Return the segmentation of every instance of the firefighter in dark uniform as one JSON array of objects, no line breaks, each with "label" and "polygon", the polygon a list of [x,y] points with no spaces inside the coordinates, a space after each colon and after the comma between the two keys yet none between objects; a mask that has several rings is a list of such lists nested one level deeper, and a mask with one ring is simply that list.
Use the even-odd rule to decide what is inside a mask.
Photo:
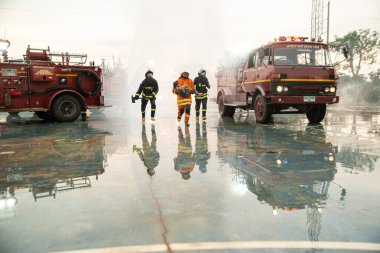
[{"label": "firefighter in dark uniform", "polygon": [[194,80],[195,92],[195,99],[196,103],[195,107],[196,113],[196,120],[199,120],[200,112],[200,108],[202,104],[202,120],[206,120],[207,100],[207,93],[209,88],[210,90],[210,85],[208,80],[206,76],[206,72],[204,69],[200,69],[198,73],[198,78],[197,76]]},{"label": "firefighter in dark uniform", "polygon": [[190,179],[191,175],[190,174],[193,170],[195,166],[193,153],[192,150],[191,138],[190,137],[189,128],[185,127],[185,138],[183,135],[182,130],[179,126],[178,129],[178,151],[177,156],[174,160],[174,169],[179,172],[184,180],[186,180]]},{"label": "firefighter in dark uniform", "polygon": [[205,122],[203,122],[202,127],[202,129],[199,123],[197,121],[196,126],[196,134],[195,153],[194,155],[195,159],[195,164],[199,166],[199,170],[202,174],[207,172],[207,167],[208,161],[210,157],[210,152],[208,151],[207,132],[206,126]]},{"label": "firefighter in dark uniform", "polygon": [[153,72],[149,69],[145,74],[145,78],[140,85],[138,90],[136,94],[135,95],[135,99],[137,99],[141,96],[142,96],[141,103],[142,123],[145,123],[145,110],[148,102],[150,101],[151,105],[151,120],[155,122],[155,118],[156,104],[155,102],[157,93],[158,93],[159,89],[157,81],[153,78]]},{"label": "firefighter in dark uniform", "polygon": [[158,165],[159,164],[160,156],[159,152],[157,150],[157,140],[156,136],[155,127],[152,123],[151,128],[151,144],[149,144],[148,137],[147,139],[145,124],[142,127],[142,148],[137,148],[135,144],[133,147],[133,152],[135,152],[136,151],[147,170],[148,175],[153,176],[155,173],[155,169]]}]

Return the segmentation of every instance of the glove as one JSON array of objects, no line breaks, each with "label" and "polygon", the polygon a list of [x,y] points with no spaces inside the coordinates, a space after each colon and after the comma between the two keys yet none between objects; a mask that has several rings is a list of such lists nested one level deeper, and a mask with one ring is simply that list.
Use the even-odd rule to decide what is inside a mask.
[{"label": "glove", "polygon": [[139,99],[139,95],[135,94],[134,97],[134,99],[137,99],[135,100]]},{"label": "glove", "polygon": [[189,97],[190,93],[185,91],[181,91],[179,94],[182,98],[186,98]]}]

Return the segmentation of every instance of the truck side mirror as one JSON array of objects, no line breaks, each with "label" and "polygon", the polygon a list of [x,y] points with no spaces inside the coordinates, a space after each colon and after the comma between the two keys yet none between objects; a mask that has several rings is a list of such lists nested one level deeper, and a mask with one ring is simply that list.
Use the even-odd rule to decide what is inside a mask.
[{"label": "truck side mirror", "polygon": [[264,48],[259,48],[258,53],[259,60],[260,58],[261,60],[265,57]]},{"label": "truck side mirror", "polygon": [[349,52],[346,46],[344,46],[342,50],[344,57],[347,59],[349,55]]}]

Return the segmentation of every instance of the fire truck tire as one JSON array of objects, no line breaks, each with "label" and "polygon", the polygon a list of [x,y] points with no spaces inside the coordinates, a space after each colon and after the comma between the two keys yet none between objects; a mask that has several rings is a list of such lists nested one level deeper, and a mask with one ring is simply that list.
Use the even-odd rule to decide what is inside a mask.
[{"label": "fire truck tire", "polygon": [[223,95],[219,97],[218,102],[218,107],[219,113],[221,117],[233,117],[235,113],[235,110],[236,108],[232,106],[227,106],[224,104],[224,100]]},{"label": "fire truck tire", "polygon": [[254,103],[254,108],[256,120],[257,123],[261,123],[265,124],[269,122],[272,116],[273,110],[272,106],[267,104],[267,103],[264,97],[260,94],[258,95],[257,95],[255,100]]},{"label": "fire truck tire", "polygon": [[317,105],[313,105],[308,107],[306,113],[306,115],[310,123],[319,123],[324,119],[326,112],[326,104],[321,104]]},{"label": "fire truck tire", "polygon": [[52,121],[53,119],[52,115],[50,111],[36,111],[35,114],[41,119],[47,121]]},{"label": "fire truck tire", "polygon": [[54,100],[52,107],[52,115],[55,120],[59,122],[70,122],[74,121],[80,116],[81,112],[81,107],[80,103],[76,97],[67,94],[65,95],[60,96]]}]

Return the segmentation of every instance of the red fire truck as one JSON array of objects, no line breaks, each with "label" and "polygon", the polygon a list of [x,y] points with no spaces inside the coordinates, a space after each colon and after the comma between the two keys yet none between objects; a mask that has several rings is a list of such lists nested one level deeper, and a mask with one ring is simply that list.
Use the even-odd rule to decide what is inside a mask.
[{"label": "red fire truck", "polygon": [[[281,37],[277,40],[254,50],[235,64],[228,67],[220,67],[216,75],[218,87],[217,101],[220,115],[224,117],[232,117],[235,112],[235,108],[254,109],[257,123],[268,123],[273,114],[288,113],[305,113],[310,122],[317,123],[323,120],[326,112],[326,104],[339,103],[339,98],[336,94],[338,76],[331,62],[328,45],[314,40],[305,41],[309,38],[292,36],[288,37]],[[344,54],[347,59],[348,52],[344,47]]]},{"label": "red fire truck", "polygon": [[54,53],[50,52],[50,48],[44,49],[38,49],[28,46],[24,59],[18,60],[14,60],[8,59],[7,50],[11,43],[6,40],[0,40],[0,51],[3,55],[0,59],[0,112],[10,112],[31,111],[36,113],[41,118],[47,120],[54,120],[60,122],[66,122],[75,121],[80,115],[84,116],[87,109],[104,107],[104,98],[101,93],[102,87],[102,71],[100,67],[95,66],[94,62],[90,62],[89,66],[85,66],[87,59],[87,54]]}]

